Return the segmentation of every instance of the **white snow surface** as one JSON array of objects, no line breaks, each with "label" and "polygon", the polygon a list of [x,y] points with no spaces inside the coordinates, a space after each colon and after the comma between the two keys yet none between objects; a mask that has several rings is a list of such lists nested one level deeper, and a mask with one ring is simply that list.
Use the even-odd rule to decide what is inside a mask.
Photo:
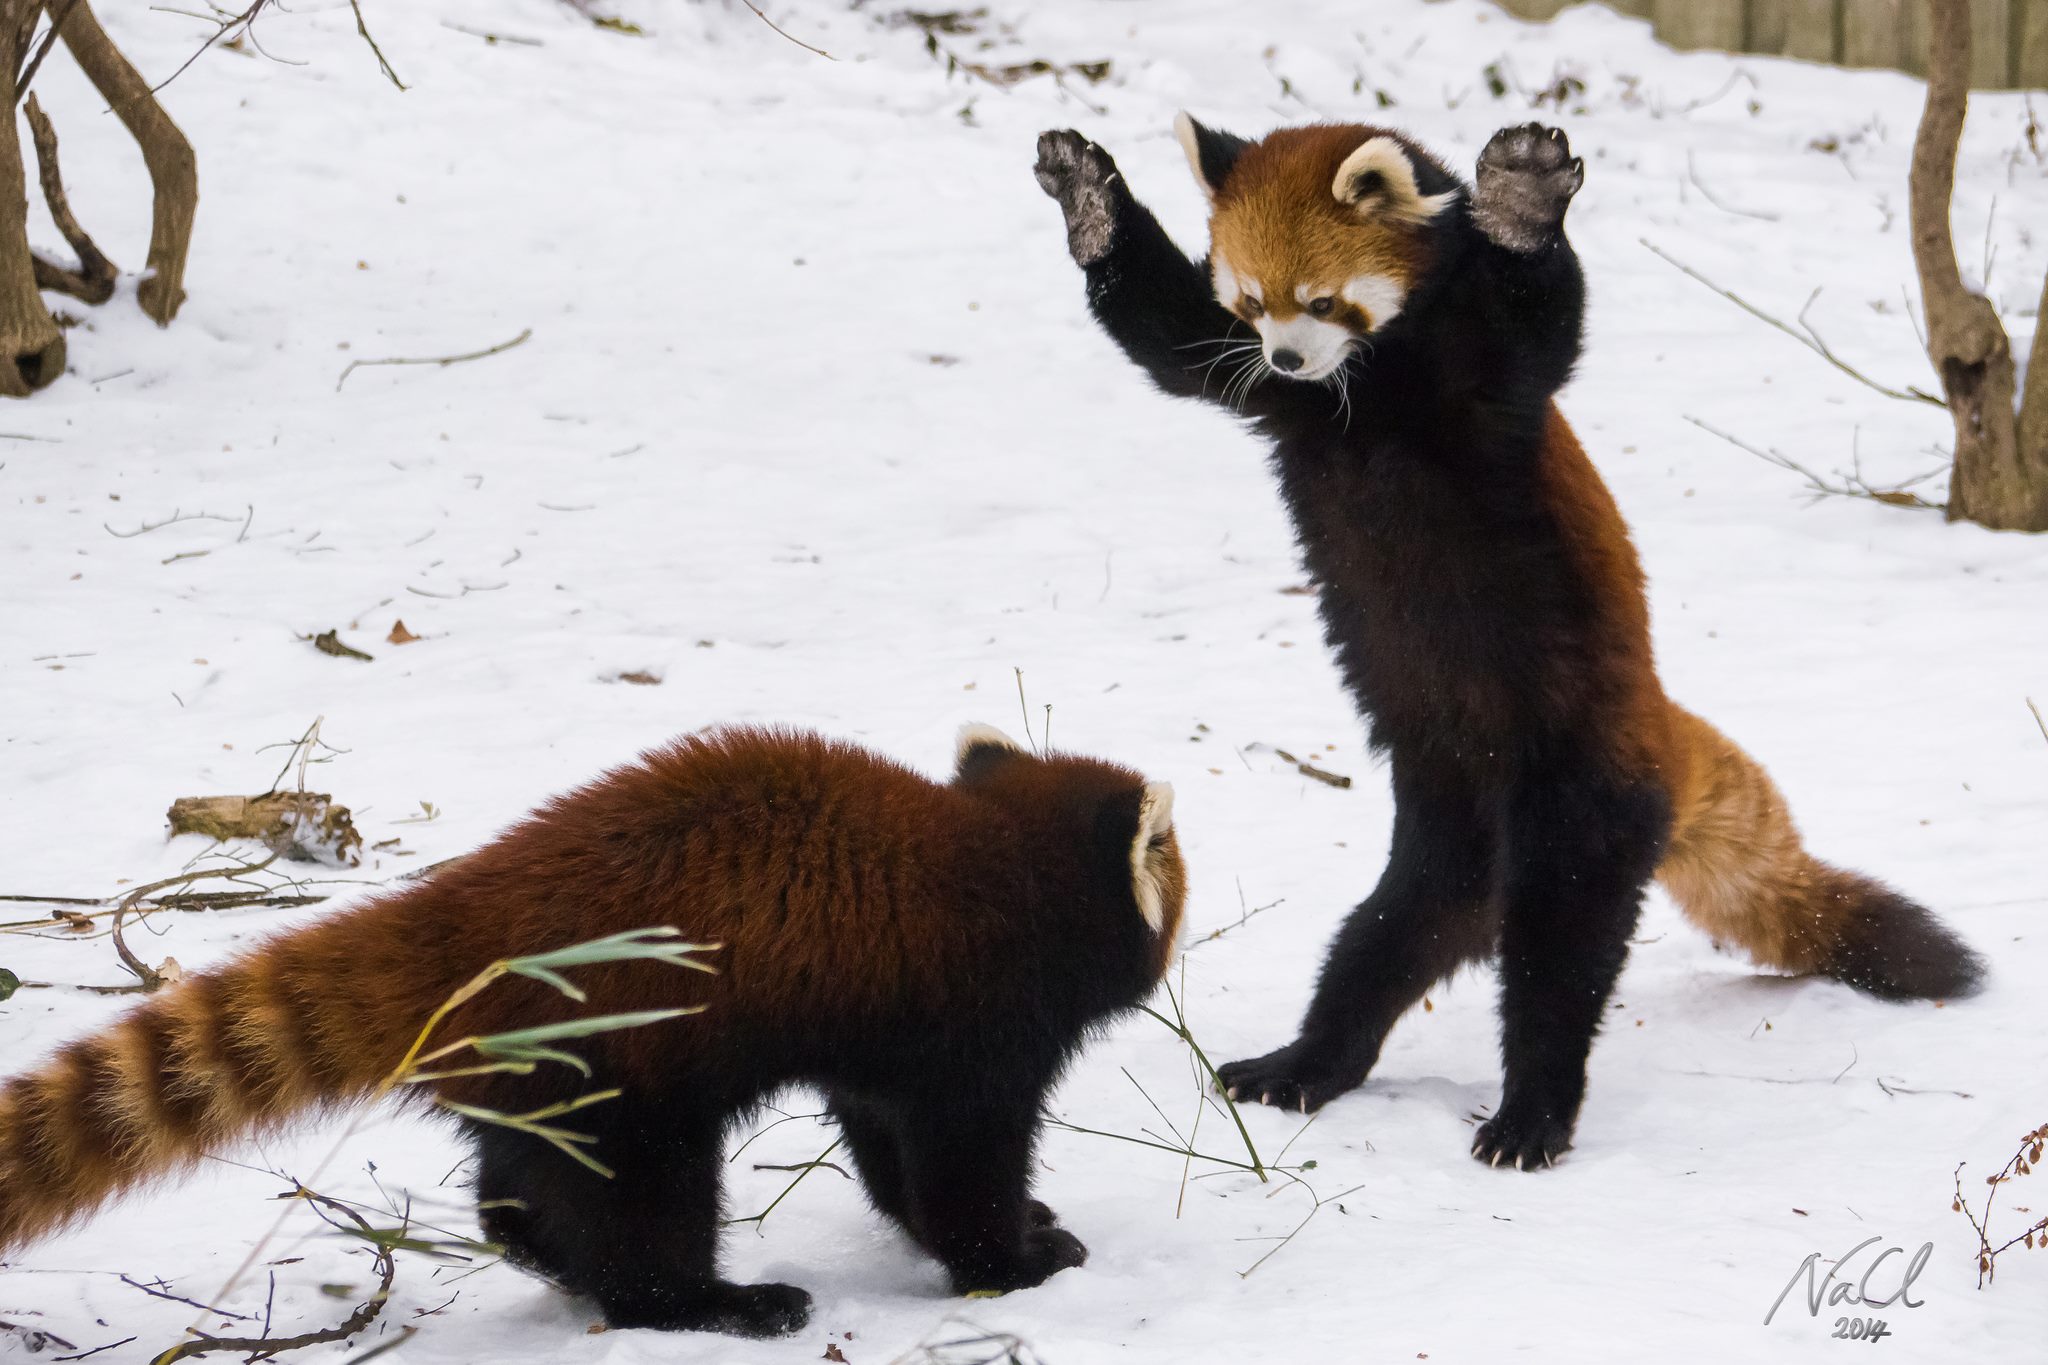
[{"label": "white snow surface", "polygon": [[[1658,656],[1671,693],[1736,736],[1783,784],[1813,848],[1932,904],[1992,962],[1989,990],[1954,1005],[1882,1005],[1829,982],[1768,977],[1717,951],[1653,893],[1592,1070],[1575,1152],[1553,1173],[1489,1171],[1465,1154],[1499,1081],[1491,970],[1470,973],[1399,1025],[1371,1082],[1315,1119],[1248,1107],[1250,1138],[1332,1202],[1224,1168],[1074,1131],[1048,1134],[1038,1186],[1093,1256],[1033,1291],[970,1304],[830,1170],[726,1242],[732,1275],[796,1281],[817,1297],[811,1328],[782,1342],[589,1330],[596,1311],[502,1265],[468,1276],[407,1257],[381,1324],[334,1359],[395,1339],[394,1362],[814,1361],[879,1365],[971,1329],[1015,1333],[1045,1362],[1830,1360],[1837,1317],[1884,1318],[1880,1360],[2041,1360],[2048,1261],[2016,1250],[1981,1293],[1951,1174],[1972,1194],[2048,1110],[2041,995],[2048,978],[2048,750],[2023,698],[2048,699],[2048,543],[1860,500],[1807,501],[1799,481],[1685,419],[1883,486],[1941,464],[1947,415],[1867,389],[1656,258],[1645,239],[1788,321],[1801,312],[1848,361],[1889,384],[1935,386],[1915,333],[1904,180],[1922,88],[1906,76],[1662,49],[1645,26],[1591,6],[1530,26],[1474,0],[993,1],[977,32],[938,37],[962,62],[1111,61],[1107,81],[1035,76],[1004,90],[955,71],[883,5],[773,0],[767,14],[835,61],[781,38],[742,4],[620,1],[643,35],[605,31],[554,0],[364,0],[364,16],[409,90],[384,82],[346,4],[323,0],[258,24],[267,52],[208,52],[163,97],[198,149],[203,194],[183,313],[160,331],[122,293],[71,331],[71,374],[7,412],[1,446],[0,893],[97,896],[177,872],[205,848],[162,832],[174,796],[259,791],[314,715],[342,754],[313,773],[383,848],[315,907],[156,915],[136,942],[193,969],[487,838],[536,803],[669,736],[725,720],[809,724],[942,772],[965,720],[1019,729],[1018,668],[1035,728],[1171,781],[1194,886],[1183,996],[1198,1041],[1219,1062],[1288,1040],[1329,934],[1380,871],[1391,799],[1325,651],[1259,441],[1221,412],[1160,398],[1097,330],[1030,162],[1038,130],[1075,125],[1102,141],[1186,248],[1202,250],[1202,203],[1170,130],[1177,107],[1244,134],[1320,117],[1388,121],[1465,167],[1498,125],[1558,121],[1589,168],[1569,225],[1591,281],[1588,350],[1562,402],[1630,520],[1650,577]],[[277,1176],[216,1162],[189,1180],[140,1193],[0,1266],[0,1318],[133,1362],[175,1343],[196,1312],[123,1284],[122,1273],[210,1302],[274,1217]],[[1989,285],[2023,351],[2048,257],[2048,169],[2028,148],[2022,95],[1973,96],[1953,215],[1965,272]],[[1058,1115],[1108,1133],[1186,1131],[1200,1104],[1186,1047],[1141,1016],[1096,1041],[1054,1097]],[[61,53],[40,76],[80,218],[134,272],[149,222],[141,161]],[[449,1127],[379,1114],[343,1144],[320,1188],[473,1230]],[[338,1320],[372,1279],[366,1256],[298,1210],[222,1306],[296,1332]],[[1906,1308],[1770,1306],[1810,1253],[1827,1265],[1864,1240],[1933,1252]],[[0,1004],[6,1074],[116,1017],[123,1000],[51,987]],[[759,1210],[831,1136],[809,1120],[777,1127],[732,1166],[731,1213]],[[27,980],[108,985],[124,978],[108,943],[8,935],[0,962]],[[167,75],[206,31],[175,13],[102,3],[104,22],[149,75]],[[226,1157],[309,1177],[341,1130],[332,1120]],[[530,330],[521,347],[453,366],[345,368],[351,361],[473,352]],[[1196,1145],[1242,1161],[1235,1130],[1211,1111]],[[1343,791],[1301,777],[1274,746],[1357,779]],[[301,638],[332,628],[375,659],[330,658]],[[2000,1204],[2048,1206],[2040,1176]],[[1584,89],[1531,107],[1562,76]]]}]

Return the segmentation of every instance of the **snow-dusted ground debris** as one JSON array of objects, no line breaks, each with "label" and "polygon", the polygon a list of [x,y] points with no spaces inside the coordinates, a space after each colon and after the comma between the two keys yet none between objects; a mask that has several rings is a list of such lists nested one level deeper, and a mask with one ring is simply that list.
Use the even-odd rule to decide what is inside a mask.
[{"label": "snow-dusted ground debris", "polygon": [[[1798,1299],[1762,1319],[1807,1255],[1935,1245],[1877,1351],[1890,1360],[2036,1360],[2048,1318],[2048,1261],[2019,1255],[1980,1293],[1950,1179],[1989,1172],[2048,1111],[2040,990],[2048,981],[2048,750],[2022,698],[2048,699],[2048,544],[1858,500],[1803,501],[1799,481],[1686,420],[1884,485],[1939,464],[1947,417],[1865,389],[1659,260],[1645,240],[1787,320],[1801,311],[1834,349],[1886,382],[1932,384],[1914,332],[1903,183],[1920,90],[1908,77],[1660,49],[1642,25],[1590,6],[1531,27],[1473,0],[1195,0],[993,5],[933,41],[877,4],[772,3],[770,17],[835,61],[785,41],[740,4],[621,1],[642,35],[601,29],[554,0],[364,0],[406,93],[383,82],[345,3],[275,12],[257,30],[271,54],[211,52],[165,93],[199,151],[203,197],[184,313],[159,332],[122,295],[71,333],[71,375],[7,412],[1,441],[0,894],[98,895],[177,872],[202,846],[160,833],[174,796],[261,791],[311,718],[342,752],[315,772],[375,846],[349,876],[377,882],[470,848],[535,802],[668,735],[726,719],[808,723],[939,769],[963,720],[1021,726],[1016,673],[1055,743],[1117,756],[1172,782],[1195,883],[1191,940],[1265,910],[1187,955],[1183,998],[1198,1038],[1219,1061],[1286,1040],[1329,932],[1379,872],[1391,802],[1324,651],[1259,444],[1224,417],[1156,397],[1089,322],[1058,219],[1029,174],[1036,132],[1074,124],[1110,146],[1141,196],[1196,250],[1203,211],[1168,125],[1180,105],[1241,133],[1319,117],[1389,120],[1466,166],[1494,127],[1535,117],[1563,123],[1589,167],[1570,225],[1592,280],[1589,351],[1563,403],[1636,530],[1667,684],[1771,767],[1821,855],[1879,874],[1941,910],[1994,964],[1988,993],[1950,1006],[1885,1006],[1824,982],[1758,978],[1652,898],[1593,1069],[1576,1152],[1554,1174],[1505,1174],[1467,1159],[1473,1115],[1498,1097],[1491,976],[1468,976],[1399,1026],[1373,1081],[1314,1120],[1251,1110],[1250,1135],[1332,1202],[1196,1163],[1103,1137],[1052,1133],[1040,1188],[1094,1255],[1035,1291],[966,1305],[829,1170],[728,1242],[735,1275],[794,1279],[818,1297],[813,1329],[782,1343],[587,1331],[593,1311],[503,1267],[466,1277],[409,1260],[372,1345],[414,1326],[394,1362],[811,1361],[891,1362],[957,1315],[1022,1338],[1046,1361],[1809,1359],[1848,1350]],[[195,1311],[124,1285],[119,1271],[207,1300],[272,1220],[275,1177],[223,1163],[136,1199],[0,1268],[0,1316],[130,1362],[175,1341]],[[1957,243],[2024,347],[2048,254],[2048,169],[2028,148],[2022,95],[1975,99],[1958,174]],[[78,214],[132,270],[148,227],[140,161],[61,55],[37,82],[59,126]],[[1198,1106],[1185,1048],[1142,1017],[1096,1045],[1056,1097],[1073,1124],[1127,1135],[1164,1129],[1133,1079],[1184,1129]],[[469,1227],[451,1134],[419,1120],[378,1118],[349,1140],[321,1188],[373,1203],[409,1189],[424,1217]],[[366,1259],[301,1214],[269,1248],[279,1326],[336,1321],[371,1278]],[[328,905],[156,916],[138,951],[196,967]],[[6,1073],[114,1016],[119,999],[28,988],[0,1007]],[[778,1127],[734,1165],[732,1213],[758,1211],[828,1137],[808,1121]],[[119,981],[110,945],[5,935],[0,964],[33,981]],[[102,3],[105,22],[148,73],[169,72],[205,30],[166,11]],[[334,1142],[331,1127],[232,1156],[305,1176]],[[999,87],[947,65],[1111,64]],[[523,345],[448,368],[347,365],[478,351],[532,331]],[[1347,791],[1301,777],[1275,747],[1357,779]],[[270,1281],[258,1274],[221,1307],[261,1315]],[[1239,1158],[1236,1134],[1211,1113],[1198,1145]],[[323,654],[304,638],[333,629],[370,661]]]}]

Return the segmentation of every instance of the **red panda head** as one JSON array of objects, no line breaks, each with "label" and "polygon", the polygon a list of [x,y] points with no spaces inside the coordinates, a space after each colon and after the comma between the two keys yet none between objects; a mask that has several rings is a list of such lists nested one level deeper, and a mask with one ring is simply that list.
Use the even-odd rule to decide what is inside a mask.
[{"label": "red panda head", "polygon": [[1430,226],[1458,198],[1463,187],[1446,169],[1395,132],[1359,125],[1317,125],[1277,130],[1255,144],[1205,127],[1182,112],[1175,127],[1195,178],[1211,202],[1211,274],[1218,301],[1258,331],[1267,365],[1289,377],[1314,382],[1338,372],[1356,343],[1393,320],[1431,263]]},{"label": "red panda head", "polygon": [[1148,782],[1136,772],[1106,761],[1060,752],[1030,753],[996,727],[979,724],[964,726],[958,738],[954,783],[1005,806],[1036,813],[1063,812],[1101,856],[1092,860],[1108,897],[1135,908],[1152,937],[1154,976],[1163,975],[1181,936],[1187,877],[1173,824],[1173,788],[1165,782]]}]

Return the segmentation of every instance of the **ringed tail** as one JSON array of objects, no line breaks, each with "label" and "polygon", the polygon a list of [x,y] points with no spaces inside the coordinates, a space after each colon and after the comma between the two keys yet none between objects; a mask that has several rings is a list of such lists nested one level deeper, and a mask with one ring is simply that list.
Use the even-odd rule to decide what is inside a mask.
[{"label": "ringed tail", "polygon": [[426,1014],[409,1003],[428,983],[413,980],[382,947],[402,941],[407,893],[277,939],[213,972],[193,976],[155,995],[101,1033],[64,1046],[43,1067],[0,1086],[0,1254],[44,1236],[80,1219],[118,1193],[195,1165],[208,1150],[277,1126],[307,1108],[341,1105],[368,1097],[400,1059]]},{"label": "ringed tail", "polygon": [[1982,983],[1983,961],[1924,907],[1872,879],[1822,862],[1805,851],[1782,794],[1759,764],[1706,721],[1673,706],[1681,762],[1674,786],[1674,830],[1657,876],[1688,917],[1718,941],[1740,944],[1760,965],[1829,976],[1882,999],[1949,998],[1970,994]]}]

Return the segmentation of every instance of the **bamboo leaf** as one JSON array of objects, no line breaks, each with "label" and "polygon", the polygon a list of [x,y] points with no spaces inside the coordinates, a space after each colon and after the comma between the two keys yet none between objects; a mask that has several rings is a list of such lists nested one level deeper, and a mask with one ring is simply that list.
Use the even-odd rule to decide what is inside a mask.
[{"label": "bamboo leaf", "polygon": [[530,1057],[539,1055],[566,1056],[552,1053],[540,1045],[560,1040],[587,1037],[602,1033],[640,1027],[703,1011],[704,1005],[584,1017],[478,1037],[469,1041],[474,1049],[488,1056]]}]

